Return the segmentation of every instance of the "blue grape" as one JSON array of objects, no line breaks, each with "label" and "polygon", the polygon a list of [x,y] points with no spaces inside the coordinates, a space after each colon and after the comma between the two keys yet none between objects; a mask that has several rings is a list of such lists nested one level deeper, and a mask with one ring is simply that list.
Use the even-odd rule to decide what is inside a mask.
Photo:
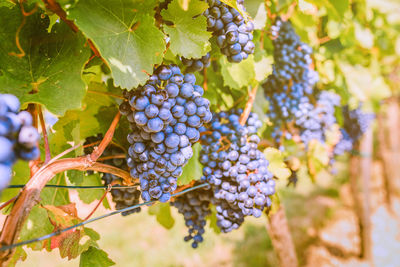
[{"label": "blue grape", "polygon": [[[183,215],[185,222],[185,224],[188,229],[188,235],[183,238],[187,242],[192,241],[192,247],[197,248],[199,243],[203,242],[203,237],[201,236],[205,233],[206,217],[211,214],[211,210],[210,206],[212,197],[212,191],[208,188],[202,188],[197,190],[189,192],[180,196],[176,198],[174,202],[171,202],[171,206],[176,207],[179,213]],[[193,185],[196,186],[201,183],[197,182]]]},{"label": "blue grape", "polygon": [[23,111],[18,113],[20,106],[20,102],[16,96],[9,94],[0,94],[0,145],[1,149],[0,154],[0,192],[7,186],[10,181],[12,172],[12,166],[17,159],[22,159],[27,161],[37,159],[40,155],[40,151],[37,145],[40,137],[37,129],[32,126],[32,118],[29,112]]},{"label": "blue grape", "polygon": [[[254,24],[250,21],[245,21],[244,19],[237,10],[219,1],[211,0],[206,0],[209,6],[209,7],[203,14],[207,19],[208,30],[211,31],[216,38],[217,44],[220,48],[222,53],[225,54],[230,62],[240,62],[248,57],[248,55],[254,53],[254,44],[252,41],[253,37],[252,33],[254,29]],[[242,0],[238,0],[237,3],[240,8],[245,11]],[[190,61],[190,66],[195,69],[193,66],[195,61]]]},{"label": "blue grape", "polygon": [[[212,203],[216,206],[217,214],[217,224],[222,232],[229,232],[239,227],[244,221],[245,216],[252,216],[259,217],[264,209],[270,205],[269,197],[274,193],[275,183],[269,183],[274,176],[267,170],[268,163],[262,152],[257,149],[257,145],[261,140],[256,135],[257,130],[261,125],[256,114],[251,113],[244,127],[239,122],[240,116],[243,111],[239,109],[214,114],[211,122],[201,129],[204,133],[211,132],[211,134],[205,134],[201,137],[202,147],[200,154],[200,162],[204,165],[202,181],[206,181],[211,185],[213,193]],[[261,191],[261,188],[267,188],[268,190]]]},{"label": "blue grape", "polygon": [[[182,168],[193,155],[192,145],[200,139],[199,127],[211,120],[212,114],[209,109],[209,102],[201,97],[203,90],[200,86],[194,85],[195,79],[193,74],[182,75],[180,69],[174,65],[160,65],[146,84],[134,90],[124,92],[124,97],[128,100],[120,105],[130,124],[131,132],[127,138],[131,146],[128,151],[129,157],[129,165],[131,169],[131,175],[140,180],[142,197],[145,201],[159,199],[163,201],[168,201],[172,193],[177,188],[176,179],[181,173]],[[137,99],[144,96],[150,99],[143,111],[136,110]],[[197,108],[202,108],[203,116],[196,116]],[[131,108],[125,107],[128,102]],[[135,148],[139,144],[139,149]]]}]

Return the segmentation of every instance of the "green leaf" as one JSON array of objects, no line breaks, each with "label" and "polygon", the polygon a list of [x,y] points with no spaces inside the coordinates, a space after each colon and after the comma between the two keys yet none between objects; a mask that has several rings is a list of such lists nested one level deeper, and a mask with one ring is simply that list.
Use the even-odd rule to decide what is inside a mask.
[{"label": "green leaf", "polygon": [[[84,203],[90,203],[102,197],[104,193],[104,189],[90,189],[92,190],[84,189],[78,189],[79,197]],[[84,176],[83,182],[79,185],[84,186],[99,186],[103,185],[103,184],[99,175],[97,174],[94,174],[90,175]]]},{"label": "green leaf", "polygon": [[[83,108],[80,110],[73,110],[67,111],[65,115],[59,119],[53,128],[56,132],[51,137],[50,143],[51,143],[53,153],[57,154],[63,151],[70,146],[66,143],[71,141],[76,144],[87,137],[96,135],[99,133],[105,133],[118,110],[118,107],[114,99],[107,95],[108,91],[107,87],[103,84],[94,82],[91,82],[88,87],[88,91],[83,102]],[[77,150],[75,155],[82,155],[82,150]]]},{"label": "green leaf", "polygon": [[308,145],[307,158],[307,162],[308,172],[313,180],[314,180],[317,175],[320,171],[324,170],[327,165],[328,167],[329,161],[329,153],[325,145],[315,140],[312,140]]},{"label": "green leaf", "polygon": [[214,233],[219,234],[221,233],[221,229],[218,227],[217,222],[217,212],[215,206],[211,205],[211,215],[207,218],[210,222],[210,228],[213,229]]},{"label": "green leaf", "polygon": [[[25,184],[29,181],[30,175],[30,171],[29,167],[28,162],[20,160],[16,162],[16,163],[13,167],[13,176],[10,183],[15,185],[20,184],[24,185]],[[7,201],[15,196],[19,193],[21,189],[6,189],[1,192],[0,202],[4,202]],[[8,210],[7,208],[2,211],[5,212]]]},{"label": "green leaf", "polygon": [[24,249],[23,250],[22,246],[18,247],[17,247],[14,254],[10,260],[6,262],[8,267],[12,267],[16,266],[17,262],[21,261],[25,261],[27,257],[27,254]]},{"label": "green leaf", "polygon": [[348,10],[350,6],[349,4],[349,0],[329,0],[329,1],[333,6],[336,10],[340,16],[340,17],[344,17],[343,16],[347,10]]},{"label": "green leaf", "polygon": [[246,9],[250,15],[253,19],[253,22],[255,29],[260,29],[260,30],[264,28],[267,20],[267,13],[265,9],[265,5],[264,0],[246,0],[244,4],[245,4]]},{"label": "green leaf", "polygon": [[17,56],[20,52],[16,45],[16,33],[22,22],[22,16],[19,7],[15,7],[11,10],[3,7],[0,11],[0,50],[0,84],[1,92],[13,93],[24,103],[37,103],[42,104],[51,112],[58,115],[62,115],[69,109],[81,107],[81,101],[85,93],[85,86],[81,78],[82,69],[90,54],[89,49],[85,46],[86,40],[81,34],[73,32],[65,23],[54,24],[52,33],[47,32],[49,21],[47,16],[42,19],[39,12],[27,17],[24,25],[19,35],[19,40],[25,55]]},{"label": "green leaf", "polygon": [[93,246],[91,246],[88,250],[81,254],[80,261],[80,267],[94,267],[92,266],[101,267],[105,267],[115,265],[115,264],[109,257],[108,259],[108,254],[104,251]]},{"label": "green leaf", "polygon": [[12,8],[17,4],[15,3],[11,0],[0,0],[0,7],[7,7],[11,9]]},{"label": "green leaf", "polygon": [[203,167],[200,163],[198,158],[200,153],[201,147],[200,143],[197,143],[192,146],[193,152],[193,156],[183,168],[183,172],[181,176],[178,179],[178,185],[185,185],[190,183],[191,181],[200,179],[202,175],[202,169]]},{"label": "green leaf", "polygon": [[69,18],[74,20],[77,25],[86,37],[90,38],[98,49],[101,55],[108,63],[111,69],[115,85],[124,88],[130,89],[146,82],[148,78],[147,73],[153,73],[153,65],[162,63],[163,53],[165,46],[164,35],[155,25],[154,14],[155,0],[80,0],[69,12]]},{"label": "green leaf", "polygon": [[[27,221],[25,223],[21,232],[20,239],[24,241],[36,238],[48,234],[52,232],[54,228],[49,219],[46,210],[38,206],[34,206],[29,214]],[[35,250],[41,250],[43,247],[43,242],[36,242],[29,245],[29,247]]]},{"label": "green leaf", "polygon": [[186,58],[199,58],[207,53],[212,48],[208,41],[211,36],[211,33],[207,31],[207,24],[205,16],[201,15],[208,7],[206,2],[198,0],[191,0],[189,4],[189,8],[186,12],[180,5],[178,0],[174,0],[168,5],[168,9],[161,12],[164,20],[172,22],[174,25],[165,25],[164,30],[169,36],[171,45],[170,46],[171,51],[176,55],[182,56]]},{"label": "green leaf", "polygon": [[150,207],[149,207],[148,211],[150,215],[156,215],[157,220],[161,225],[167,229],[171,229],[173,226],[175,222],[174,218],[171,216],[170,205],[169,203],[159,203]]},{"label": "green leaf", "polygon": [[221,72],[224,82],[224,86],[228,86],[228,87],[236,89],[240,89],[250,84],[254,80],[256,76],[254,64],[254,59],[253,55],[249,55],[248,59],[244,60],[239,63],[229,63],[226,57],[220,57]]},{"label": "green leaf", "polygon": [[277,178],[282,179],[287,179],[291,174],[291,172],[284,162],[284,156],[281,151],[277,149],[270,147],[264,150],[264,154],[266,158],[269,162],[268,170],[274,174]]},{"label": "green leaf", "polygon": [[[56,205],[56,206],[68,204],[70,202],[69,197],[68,189],[64,188],[57,188],[45,187],[41,193],[41,199],[42,199],[41,203],[44,205]],[[59,173],[53,178],[48,183],[48,184],[59,185],[66,185],[65,173]]]}]

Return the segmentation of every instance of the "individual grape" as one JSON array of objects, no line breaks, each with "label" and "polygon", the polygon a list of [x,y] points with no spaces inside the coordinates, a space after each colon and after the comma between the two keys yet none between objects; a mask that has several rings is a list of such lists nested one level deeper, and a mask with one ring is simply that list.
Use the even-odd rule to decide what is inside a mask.
[{"label": "individual grape", "polygon": [[[182,168],[193,155],[191,145],[200,139],[199,127],[211,120],[212,114],[209,109],[210,102],[202,97],[203,89],[195,84],[195,76],[191,74],[183,75],[178,67],[174,65],[162,65],[155,69],[151,78],[145,85],[124,94],[127,100],[121,104],[120,110],[123,110],[128,119],[139,115],[146,118],[138,122],[130,120],[130,127],[132,132],[128,135],[128,140],[131,145],[128,152],[130,158],[131,174],[134,178],[139,178],[141,184],[142,198],[146,201],[155,200],[168,201],[176,187],[177,178],[181,173]],[[196,115],[198,109],[202,109],[202,117]],[[148,97],[149,102],[136,99]],[[126,110],[126,103],[130,103],[131,108]],[[137,110],[138,103],[143,110]]]},{"label": "individual grape", "polygon": [[22,159],[27,161],[36,159],[40,156],[40,152],[37,146],[40,137],[37,129],[32,126],[32,118],[29,112],[23,111],[19,112],[20,104],[18,98],[10,94],[0,94],[0,176],[0,191],[6,187],[10,181],[12,172],[11,170],[13,165],[17,159]]},{"label": "individual grape", "polygon": [[[140,198],[140,191],[136,188],[113,188],[111,191],[112,198],[116,205],[117,210],[123,209],[134,205],[139,204]],[[116,158],[112,159],[108,159],[103,161],[103,163],[128,171],[129,169],[127,159],[123,158]],[[102,154],[102,157],[125,154],[123,149],[113,144],[109,144]],[[102,180],[106,186],[112,183],[115,184],[124,184],[121,178],[109,173],[101,173]],[[95,143],[102,140],[104,135],[98,134],[97,136],[93,136],[86,138],[84,145],[91,144]],[[128,211],[122,212],[122,216],[126,216],[130,214],[140,212],[141,208],[139,207]],[[93,152],[93,145],[84,149],[85,154],[89,154]],[[139,144],[136,149],[142,149]],[[90,174],[93,172],[87,172]]]}]

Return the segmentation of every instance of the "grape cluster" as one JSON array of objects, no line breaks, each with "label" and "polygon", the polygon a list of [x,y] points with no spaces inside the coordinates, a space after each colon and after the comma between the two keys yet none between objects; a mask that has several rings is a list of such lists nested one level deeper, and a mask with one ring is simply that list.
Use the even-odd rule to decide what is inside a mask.
[{"label": "grape cluster", "polygon": [[309,67],[312,62],[311,54],[313,50],[306,44],[301,42],[299,37],[295,32],[290,22],[281,20],[279,16],[271,27],[271,34],[273,38],[274,54],[274,60],[273,71],[266,81],[263,85],[265,95],[270,104],[270,110],[273,120],[279,120],[283,121],[292,119],[296,113],[305,111],[304,106],[310,105],[310,96],[313,92],[313,86],[318,80],[318,74]]},{"label": "grape cluster", "polygon": [[[213,32],[213,35],[216,36],[217,43],[224,55],[226,55],[230,62],[240,62],[248,57],[248,55],[253,54],[255,46],[252,41],[253,37],[252,33],[254,29],[254,24],[250,21],[245,21],[244,19],[237,10],[225,4],[218,0],[204,0],[208,3],[209,7],[204,13],[207,19],[208,30]],[[238,0],[237,3],[244,11],[243,0]]]},{"label": "grape cluster", "polygon": [[12,166],[18,158],[25,160],[33,160],[38,158],[40,154],[40,151],[37,145],[40,137],[36,128],[32,126],[32,116],[26,111],[18,112],[20,108],[20,102],[16,96],[9,94],[0,94],[0,190],[4,189],[8,184],[11,178],[11,170]]},{"label": "grape cluster", "polygon": [[[185,224],[188,228],[188,235],[183,239],[187,242],[193,240],[192,245],[193,248],[197,248],[199,243],[203,242],[203,237],[201,236],[205,233],[206,218],[211,212],[210,205],[212,197],[212,192],[208,189],[202,188],[197,190],[189,192],[178,197],[170,204],[177,208],[179,213],[180,213],[184,216]],[[196,186],[201,183],[197,182],[193,185]]]},{"label": "grape cluster", "polygon": [[353,146],[361,137],[368,128],[371,122],[375,118],[374,114],[369,113],[365,113],[362,111],[362,107],[360,104],[356,109],[350,110],[348,105],[342,106],[343,122],[343,127],[341,130],[342,137],[334,149],[334,155],[340,155],[352,150]]},{"label": "grape cluster", "polygon": [[312,50],[307,44],[303,43],[295,32],[290,22],[281,20],[278,16],[271,28],[271,34],[273,38],[274,54],[274,60],[273,71],[266,81],[263,85],[265,95],[270,104],[269,117],[273,121],[274,125],[271,135],[278,143],[284,138],[289,139],[293,138],[293,134],[298,134],[302,142],[307,146],[311,140],[316,140],[320,142],[325,142],[325,132],[336,123],[336,119],[334,115],[335,109],[340,103],[340,97],[334,93],[326,92],[316,93],[313,88],[318,79],[318,73],[311,69],[312,60],[311,56]]},{"label": "grape cluster", "polygon": [[[120,188],[122,189],[115,188],[111,189],[111,193],[113,200],[116,204],[116,209],[118,210],[126,208],[134,205],[139,204],[140,196],[140,191],[133,187],[131,188]],[[128,171],[127,160],[124,158],[113,158],[102,161],[103,163]],[[125,154],[123,149],[113,144],[109,144],[102,154],[102,157]],[[102,179],[105,185],[114,184],[122,184],[123,182],[121,178],[109,173],[102,173]],[[96,136],[87,137],[84,144],[90,144],[103,140],[103,134],[99,134]],[[126,216],[130,214],[140,212],[141,208],[139,207],[122,213],[123,216]],[[93,147],[86,147],[84,150],[85,154],[89,154],[93,152]]]},{"label": "grape cluster", "polygon": [[243,222],[245,216],[249,216],[260,217],[265,207],[269,207],[271,204],[270,196],[275,193],[275,182],[272,175],[267,168],[269,163],[265,158],[262,152],[257,149],[260,139],[257,135],[257,131],[262,125],[256,114],[251,113],[245,125],[240,125],[239,121],[240,115],[243,111],[239,109],[226,112],[221,112],[214,115],[209,127],[202,129],[205,134],[201,137],[202,147],[199,160],[204,166],[202,180],[208,182],[212,187],[214,195],[212,200],[216,207],[217,213],[218,225],[223,232],[228,232],[239,227]]},{"label": "grape cluster", "polygon": [[200,71],[210,66],[211,60],[210,53],[207,53],[207,54],[199,59],[189,59],[182,57],[181,60],[184,66],[185,65],[187,67],[186,72],[193,72]]},{"label": "grape cluster", "polygon": [[336,122],[335,113],[335,107],[340,106],[340,98],[337,94],[330,92],[326,91],[322,91],[319,95],[315,106],[309,104],[304,107],[305,112],[303,112],[300,114],[296,114],[296,125],[300,130],[300,136],[303,143],[307,145],[311,140],[316,140],[322,143],[324,143],[326,139],[325,136],[325,132],[331,128]]},{"label": "grape cluster", "polygon": [[192,144],[198,141],[200,137],[199,128],[212,119],[212,114],[209,109],[210,102],[203,97],[203,88],[195,84],[195,77],[192,73],[183,75],[177,65],[161,65],[153,73],[146,84],[132,91],[125,91],[124,95],[127,100],[120,105],[120,110],[122,114],[127,116],[132,131],[128,136],[128,140],[131,145],[128,151],[130,158],[128,165],[131,169],[131,176],[140,180],[143,201],[158,200],[164,202],[168,201],[176,187],[177,178],[182,174],[182,168],[193,155]]}]

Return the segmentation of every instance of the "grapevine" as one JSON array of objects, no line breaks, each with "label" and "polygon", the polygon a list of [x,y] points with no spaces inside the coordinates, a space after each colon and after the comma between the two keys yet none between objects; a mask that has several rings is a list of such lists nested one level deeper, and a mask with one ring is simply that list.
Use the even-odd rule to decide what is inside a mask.
[{"label": "grapevine", "polygon": [[[390,239],[396,236],[381,232],[377,222],[387,227],[393,218],[383,216],[386,210],[395,211],[398,169],[400,116],[399,83],[399,35],[398,4],[388,0],[368,1],[368,5],[354,1],[161,0],[153,1],[118,0],[38,1],[0,1],[0,204],[2,227],[0,234],[0,266],[35,264],[35,254],[46,260],[45,253],[55,250],[65,260],[79,259],[79,266],[96,266],[127,265],[150,266],[154,265],[181,266],[189,263],[219,265],[256,265],[297,266],[319,262],[395,265],[388,256],[383,264],[376,254],[377,246],[393,255]],[[335,231],[336,237],[327,243],[331,228],[341,226],[357,230],[352,232]],[[384,245],[372,239],[374,231],[385,239]],[[354,252],[341,251],[348,238]],[[194,252],[180,253],[184,250],[200,248]],[[350,193],[351,205],[340,205],[347,202]],[[220,251],[233,257],[221,257]],[[99,221],[108,219],[106,227]]]}]

